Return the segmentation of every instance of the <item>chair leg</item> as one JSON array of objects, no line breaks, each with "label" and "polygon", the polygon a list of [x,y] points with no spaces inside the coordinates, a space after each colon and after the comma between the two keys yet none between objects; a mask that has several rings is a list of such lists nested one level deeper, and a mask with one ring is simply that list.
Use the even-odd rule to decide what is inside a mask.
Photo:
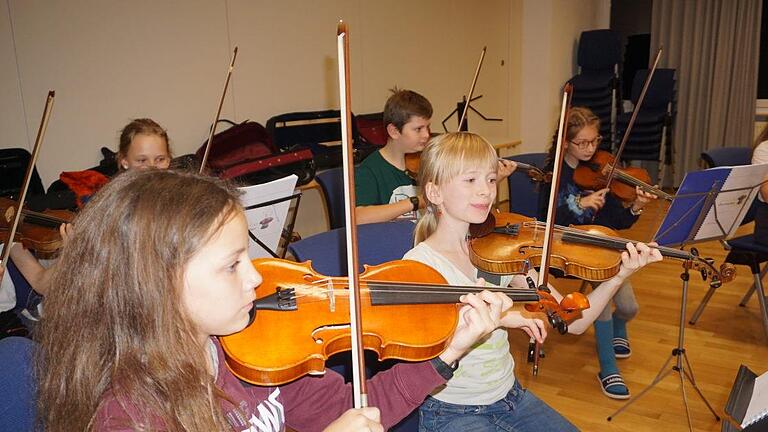
[{"label": "chair leg", "polygon": [[[739,306],[743,307],[747,304],[755,290],[756,287],[754,283],[753,283],[748,291],[742,299],[739,304]],[[764,279],[766,274],[768,273],[768,265],[767,263],[761,271],[760,276],[760,280]]]},{"label": "chair leg", "polygon": [[758,293],[757,293],[760,309],[762,319],[765,332],[766,339],[768,340],[768,308],[766,305],[766,299],[761,280],[758,274],[755,274],[755,286],[757,289]]},{"label": "chair leg", "polygon": [[746,307],[747,304],[755,290],[756,289],[754,284],[753,284],[748,291],[747,291],[742,299],[739,304],[740,307]]},{"label": "chair leg", "polygon": [[697,321],[702,313],[705,307],[708,303],[715,291],[715,288],[710,287],[702,300],[692,316],[688,324],[694,325]]}]

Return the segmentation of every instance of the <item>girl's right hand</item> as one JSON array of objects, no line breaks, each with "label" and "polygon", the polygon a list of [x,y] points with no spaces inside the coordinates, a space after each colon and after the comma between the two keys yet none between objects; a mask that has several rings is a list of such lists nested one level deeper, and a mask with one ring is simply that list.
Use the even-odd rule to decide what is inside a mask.
[{"label": "girl's right hand", "polygon": [[348,410],[341,416],[324,429],[324,432],[345,432],[360,431],[381,432],[385,431],[380,422],[380,412],[378,408],[372,407],[366,407],[368,408],[352,409]]},{"label": "girl's right hand", "polygon": [[609,190],[608,188],[604,188],[585,196],[582,196],[579,201],[579,205],[583,208],[590,208],[596,211],[600,210],[604,206],[605,202],[605,197]]},{"label": "girl's right hand", "polygon": [[460,309],[458,324],[450,343],[440,357],[445,363],[452,364],[461,358],[479,340],[501,326],[501,316],[512,307],[513,301],[504,294],[484,290],[477,294],[472,293],[461,296],[460,301],[465,305]]}]

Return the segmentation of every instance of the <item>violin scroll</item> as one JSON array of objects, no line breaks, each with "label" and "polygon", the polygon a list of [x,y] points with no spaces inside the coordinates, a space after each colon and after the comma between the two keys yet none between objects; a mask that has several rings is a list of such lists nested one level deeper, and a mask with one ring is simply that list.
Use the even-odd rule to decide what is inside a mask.
[{"label": "violin scroll", "polygon": [[539,302],[526,304],[524,308],[530,312],[541,312],[546,314],[549,323],[553,328],[557,329],[559,333],[563,334],[567,333],[567,324],[572,321],[578,318],[582,310],[588,309],[590,306],[589,301],[584,294],[577,292],[568,294],[558,303],[550,293],[540,290],[536,293],[539,295]]}]

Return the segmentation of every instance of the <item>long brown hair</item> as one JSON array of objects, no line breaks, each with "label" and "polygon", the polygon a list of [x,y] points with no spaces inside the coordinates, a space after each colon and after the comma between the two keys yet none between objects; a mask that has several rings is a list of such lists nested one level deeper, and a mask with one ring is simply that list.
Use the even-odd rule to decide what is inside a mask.
[{"label": "long brown hair", "polygon": [[39,380],[38,413],[47,432],[92,430],[100,402],[110,395],[129,412],[136,414],[128,426],[139,430],[151,430],[158,427],[171,431],[210,431],[228,429],[217,400],[224,395],[214,387],[214,378],[209,371],[204,350],[195,339],[196,328],[188,318],[181,300],[182,281],[187,262],[232,216],[241,210],[237,195],[229,186],[213,178],[165,170],[132,170],[119,174],[97,194],[75,221],[73,233],[53,272],[50,291],[46,298],[45,313],[39,328],[40,352],[36,361]]},{"label": "long brown hair", "polygon": [[[600,126],[600,120],[589,108],[583,107],[572,107],[569,112],[568,117],[568,121],[564,141],[569,142],[575,138],[582,129],[588,126],[594,126],[599,132]],[[550,166],[553,162],[555,154],[555,147],[557,139],[557,125],[549,151],[545,162],[545,166]]]},{"label": "long brown hair", "polygon": [[429,183],[439,185],[449,182],[459,175],[469,167],[486,166],[496,170],[498,157],[492,145],[479,135],[467,132],[454,132],[440,135],[433,138],[422,152],[420,160],[418,183],[421,187],[420,199],[427,203],[427,210],[419,220],[415,229],[414,238],[415,245],[425,240],[436,230],[439,216],[437,207],[426,198],[425,186]]}]

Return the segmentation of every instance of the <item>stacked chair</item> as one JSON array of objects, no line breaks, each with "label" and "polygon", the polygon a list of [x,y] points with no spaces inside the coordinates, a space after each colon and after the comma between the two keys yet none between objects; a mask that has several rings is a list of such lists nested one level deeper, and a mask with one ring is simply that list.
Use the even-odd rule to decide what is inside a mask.
[{"label": "stacked chair", "polygon": [[577,58],[577,62],[580,68],[580,73],[569,80],[574,88],[572,106],[586,106],[600,118],[601,124],[600,134],[605,138],[601,145],[601,149],[611,151],[614,140],[615,122],[619,97],[620,82],[618,72],[619,63],[621,59],[621,51],[619,37],[615,31],[605,29],[582,32],[579,43]]},{"label": "stacked chair", "polygon": [[[674,119],[675,69],[657,69],[654,74],[621,158],[626,161],[656,161],[659,165],[657,184],[661,184],[664,177],[665,167],[671,162],[669,156],[671,131]],[[645,69],[637,72],[633,81],[631,98],[632,103],[636,106],[644,83],[649,71]],[[623,135],[633,112],[619,114],[617,121],[617,143]]]}]

